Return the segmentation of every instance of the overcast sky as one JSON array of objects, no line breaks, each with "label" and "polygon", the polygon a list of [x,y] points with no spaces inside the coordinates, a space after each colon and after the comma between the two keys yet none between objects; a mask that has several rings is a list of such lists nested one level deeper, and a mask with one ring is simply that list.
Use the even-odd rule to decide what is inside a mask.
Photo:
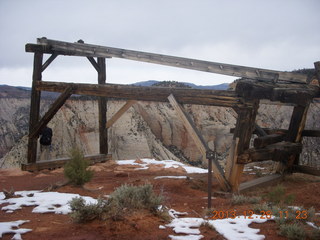
[{"label": "overcast sky", "polygon": [[[303,68],[314,68],[313,63],[320,60],[320,0],[173,0],[89,0],[0,0],[0,83],[16,86],[31,86],[33,54],[24,52],[25,43],[36,43],[36,38],[45,36],[50,39],[72,42],[82,39],[87,43],[198,59],[240,65],[286,71]],[[111,83],[130,83],[149,80],[170,80],[191,82],[201,85],[212,85],[233,81],[232,77],[138,62],[114,58],[107,60],[107,81]],[[59,56],[43,73],[43,80],[96,83],[98,78],[96,72],[86,58]]]}]

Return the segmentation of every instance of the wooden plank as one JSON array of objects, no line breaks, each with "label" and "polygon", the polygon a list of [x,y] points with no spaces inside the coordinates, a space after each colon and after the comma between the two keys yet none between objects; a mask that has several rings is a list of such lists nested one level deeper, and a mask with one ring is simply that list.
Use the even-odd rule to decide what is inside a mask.
[{"label": "wooden plank", "polygon": [[[209,151],[211,151],[202,136],[197,129],[194,124],[190,117],[188,115],[176,100],[174,96],[171,94],[168,98],[169,101],[173,108],[174,108],[186,129],[194,141],[197,147],[203,156],[206,156]],[[220,187],[225,191],[227,191],[230,189],[229,185],[224,176],[223,171],[216,159],[215,159],[213,160],[212,161],[212,167],[213,173],[219,183]]]},{"label": "wooden plank", "polygon": [[[199,60],[151,53],[116,48],[80,43],[74,43],[59,41],[44,38],[37,39],[38,45],[47,46],[47,48],[43,47],[45,51],[56,51],[65,55],[83,56],[90,57],[113,57],[145,62],[158,64],[175,67],[215,73],[232,76],[239,77],[264,80],[273,82],[273,80],[306,83],[307,79],[307,75],[303,74],[279,71],[235,65],[213,62]],[[27,44],[26,49],[27,52],[39,51],[40,47],[36,48],[33,44]]]},{"label": "wooden plank", "polygon": [[255,124],[255,130],[254,130],[257,134],[258,136],[262,137],[263,136],[267,136],[267,133],[257,124]]},{"label": "wooden plank", "polygon": [[228,157],[226,161],[225,174],[226,179],[230,179],[231,173],[232,167],[233,169],[233,164],[236,163],[237,159],[237,156],[239,139],[238,137],[235,139],[233,139],[232,143],[230,148]]},{"label": "wooden plank", "polygon": [[42,66],[42,72],[51,64],[58,55],[57,53],[53,53]]},{"label": "wooden plank", "polygon": [[[285,140],[288,141],[299,143],[302,141],[302,133],[304,129],[305,126],[308,109],[309,109],[310,101],[308,105],[302,106],[297,105],[299,106],[294,107],[289,127]],[[276,166],[276,170],[278,173],[282,173],[286,171],[292,171],[292,168],[293,164],[298,165],[299,163],[299,154],[292,154],[288,159],[287,163],[281,162]]]},{"label": "wooden plank", "polygon": [[50,107],[49,109],[39,122],[36,125],[29,134],[29,137],[32,138],[37,138],[39,135],[41,131],[50,121],[58,111],[63,105],[68,98],[72,95],[72,87],[70,86],[60,95]]},{"label": "wooden plank", "polygon": [[284,135],[280,134],[271,134],[273,135],[268,135],[261,137],[255,138],[254,141],[254,147],[257,148],[262,148],[275,143],[283,141],[284,137]]},{"label": "wooden plank", "polygon": [[250,80],[242,80],[237,82],[235,92],[240,96],[246,99],[250,100],[254,100],[258,99],[260,100],[265,99],[278,102],[287,103],[291,103],[301,105],[307,105],[312,99],[320,96],[320,90],[319,86],[313,85],[280,83],[274,84],[267,82],[262,82]]},{"label": "wooden plank", "polygon": [[282,157],[287,156],[294,154],[300,154],[302,150],[302,145],[301,143],[281,142],[280,143],[276,143],[268,146],[264,148],[258,148],[260,149],[253,148],[245,150],[243,153],[238,156],[237,162],[239,163],[246,164],[252,162],[257,162],[269,160],[280,161],[285,161],[285,159],[280,159],[275,155],[279,155],[280,152]]},{"label": "wooden plank", "polygon": [[100,72],[100,68],[98,64],[94,58],[92,57],[87,57],[87,58],[92,65],[96,70],[98,73]]},{"label": "wooden plank", "polygon": [[[29,134],[35,128],[39,120],[40,111],[40,107],[41,93],[40,91],[36,89],[37,82],[40,82],[42,78],[42,68],[43,54],[41,53],[35,53],[34,55],[33,74],[32,78],[33,80],[32,84],[31,97],[30,111],[29,126]],[[27,161],[28,163],[32,163],[36,162],[37,156],[37,138],[29,136],[28,141],[28,146]]]},{"label": "wooden plank", "polygon": [[171,88],[151,87],[131,86],[127,85],[107,84],[102,85],[92,84],[79,84],[55,82],[49,82],[48,81],[37,84],[37,90],[56,92],[62,92],[69,86],[73,85],[75,94],[93,96],[104,96],[109,98],[125,100],[149,101],[166,102],[168,101],[167,97],[171,94],[173,94],[179,103],[188,104],[193,104],[217,106],[236,108],[241,108],[250,107],[250,103],[244,103],[243,99],[238,97],[234,91],[213,90],[199,89],[187,89]]},{"label": "wooden plank", "polygon": [[293,171],[296,172],[298,172],[312,175],[316,176],[320,176],[320,169],[318,168],[308,166],[300,165],[294,165],[293,167]]},{"label": "wooden plank", "polygon": [[[45,169],[51,169],[60,168],[64,166],[70,159],[71,158],[59,158],[61,159],[48,160],[44,161],[40,161],[36,163],[32,163],[22,164],[20,168],[24,171],[39,171]],[[103,162],[113,159],[111,154],[106,155],[102,154],[98,154],[100,155],[89,155],[85,156],[85,159],[92,165],[96,163]]]},{"label": "wooden plank", "polygon": [[[289,133],[287,129],[278,129],[262,128],[268,135],[275,134],[281,134],[281,135]],[[308,130],[304,129],[302,132],[302,137],[320,137],[320,130]],[[235,128],[231,128],[230,131],[230,133],[234,133]],[[259,135],[259,134],[256,130],[252,133]]]},{"label": "wooden plank", "polygon": [[320,61],[318,61],[314,63],[316,74],[316,76],[318,80],[318,84],[320,84]]},{"label": "wooden plank", "polygon": [[107,121],[106,128],[110,128],[117,120],[123,116],[123,115],[130,107],[136,103],[138,102],[134,100],[129,100]]},{"label": "wooden plank", "polygon": [[228,181],[230,183],[233,192],[237,192],[239,189],[240,179],[244,169],[244,165],[237,162],[238,155],[242,154],[245,150],[249,148],[251,136],[253,131],[255,127],[255,121],[260,101],[256,100],[252,103],[253,107],[251,108],[243,109],[239,109],[236,126],[234,133],[234,139],[240,138],[238,143],[237,152],[235,152],[234,163],[233,161],[231,172],[229,176]]},{"label": "wooden plank", "polygon": [[[107,98],[104,96],[100,96],[98,100],[99,118],[99,144],[100,154],[107,154],[108,152],[108,133],[105,127],[106,126],[107,118],[106,116],[107,112]],[[99,56],[97,63],[99,67],[100,71],[98,73],[98,80],[99,86],[104,85],[106,82],[106,69],[105,58],[100,58]]]},{"label": "wooden plank", "polygon": [[270,175],[259,178],[243,183],[240,184],[239,188],[239,192],[242,193],[246,191],[252,190],[253,188],[269,186],[272,184],[274,184],[280,182],[283,178],[284,177],[280,174],[273,174],[275,175]]}]

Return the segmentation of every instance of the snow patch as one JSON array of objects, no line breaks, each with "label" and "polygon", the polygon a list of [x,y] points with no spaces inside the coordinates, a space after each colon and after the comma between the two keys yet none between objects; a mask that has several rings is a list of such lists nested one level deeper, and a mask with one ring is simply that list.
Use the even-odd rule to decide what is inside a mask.
[{"label": "snow patch", "polygon": [[140,168],[136,168],[136,170],[145,170],[149,168],[148,165],[153,164],[160,165],[164,165],[164,168],[176,168],[180,167],[184,168],[187,173],[207,173],[208,170],[206,169],[195,167],[189,166],[177,161],[171,160],[161,160],[161,161],[153,159],[141,159],[139,160],[143,163],[140,163],[135,160],[119,160],[115,162],[120,165],[131,165],[140,166]]},{"label": "snow patch", "polygon": [[167,178],[174,179],[187,179],[187,176],[158,176],[153,179],[163,179]]},{"label": "snow patch", "polygon": [[30,222],[27,220],[18,220],[20,221],[4,222],[0,222],[0,237],[2,238],[3,235],[12,233],[15,234],[12,239],[14,240],[18,240],[22,239],[21,234],[23,234],[32,231],[31,229],[19,228],[19,226],[27,222]]},{"label": "snow patch", "polygon": [[[9,213],[22,208],[24,206],[35,206],[32,212],[37,213],[46,213],[67,214],[71,212],[70,205],[67,203],[76,197],[82,197],[78,194],[76,194],[53,192],[29,191],[18,191],[14,193],[17,196],[22,196],[20,197],[0,200],[0,204],[8,203],[9,205],[2,207],[2,210]],[[91,203],[95,203],[98,201],[90,197],[83,197],[87,204]]]},{"label": "snow patch", "polygon": [[[187,234],[184,236],[178,236],[170,235],[169,237],[174,240],[184,239],[188,240],[193,239],[199,239],[203,238],[199,229],[202,224],[206,223],[212,226],[213,228],[227,239],[230,240],[238,239],[245,240],[261,240],[266,237],[263,235],[259,235],[260,230],[251,228],[249,226],[252,222],[259,223],[264,223],[270,219],[260,219],[261,215],[252,215],[253,219],[249,219],[244,216],[239,216],[234,219],[229,218],[225,219],[211,220],[206,220],[202,218],[174,218],[171,223],[166,225],[168,227],[172,227],[175,233],[180,234]],[[273,215],[271,219],[274,219]]]},{"label": "snow patch", "polygon": [[168,210],[168,212],[169,216],[173,218],[178,218],[176,217],[186,215],[189,213],[185,212],[180,212],[173,210],[175,209],[172,209]]},{"label": "snow patch", "polygon": [[[247,217],[243,216],[239,216],[234,219],[229,218],[223,219],[213,220],[209,220],[208,223],[213,226],[216,230],[218,232],[226,238],[230,240],[234,239],[251,240],[262,240],[266,237],[264,235],[260,235],[258,234],[260,230],[258,229],[251,228],[248,226],[252,223],[263,223],[269,220],[267,219],[260,219],[261,215],[255,215],[250,216],[254,219],[248,219]],[[275,218],[273,217],[273,215],[271,219]]]}]

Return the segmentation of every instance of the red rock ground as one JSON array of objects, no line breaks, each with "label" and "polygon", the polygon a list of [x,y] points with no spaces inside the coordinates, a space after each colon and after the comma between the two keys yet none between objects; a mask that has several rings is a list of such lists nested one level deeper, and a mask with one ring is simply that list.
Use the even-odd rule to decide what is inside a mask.
[{"label": "red rock ground", "polygon": [[[123,165],[119,166],[112,161],[108,163],[98,164],[92,167],[96,171],[93,180],[82,188],[75,187],[67,185],[54,190],[59,192],[78,193],[82,195],[97,198],[103,195],[109,194],[117,187],[125,183],[136,185],[147,183],[153,184],[155,192],[164,194],[165,200],[165,205],[178,211],[188,212],[188,217],[203,217],[207,205],[206,192],[207,185],[206,174],[185,174],[182,169],[163,169],[159,166],[154,166],[148,170],[134,170],[134,166]],[[68,215],[49,214],[39,214],[31,213],[32,207],[25,207],[10,214],[0,211],[0,222],[23,220],[31,220],[19,227],[33,229],[32,232],[21,235],[24,240],[33,239],[44,239],[48,240],[59,239],[71,240],[128,239],[132,240],[139,239],[169,239],[169,235],[174,233],[172,228],[159,229],[159,225],[166,222],[148,213],[142,212],[126,217],[124,221],[95,221],[84,224],[72,223]],[[22,172],[18,170],[0,170],[0,189],[29,190],[48,190],[58,183],[65,182],[62,168],[53,171],[45,170],[34,173]],[[302,206],[306,208],[315,207],[316,212],[320,213],[320,178],[301,174],[294,174],[281,183],[286,187],[288,193],[295,194],[296,199],[293,205]],[[230,209],[235,209],[240,212],[251,209],[253,205],[232,206],[230,197],[222,195],[216,195],[213,204],[214,209],[224,211]],[[260,224],[252,224],[251,227],[262,229],[260,233],[265,235],[267,239],[287,239],[279,236],[277,226],[273,220]],[[220,234],[203,225],[200,229],[204,239],[224,239]],[[154,179],[154,177],[165,175],[189,175],[192,179]],[[245,194],[255,196],[261,196],[271,190],[274,186],[257,189]],[[243,174],[242,181],[254,178],[256,176]],[[213,180],[213,191],[219,190],[217,182]],[[2,239],[11,239],[14,234],[5,234]],[[319,214],[314,222],[319,226],[320,222]]]}]

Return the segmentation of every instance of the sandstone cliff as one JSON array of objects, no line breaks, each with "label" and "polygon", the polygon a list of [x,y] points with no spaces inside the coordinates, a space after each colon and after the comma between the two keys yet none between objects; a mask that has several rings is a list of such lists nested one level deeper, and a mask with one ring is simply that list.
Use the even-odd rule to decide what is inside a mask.
[{"label": "sandstone cliff", "polygon": [[[115,159],[132,159],[146,157],[151,157],[159,159],[178,159],[195,164],[201,163],[201,156],[199,152],[169,103],[159,103],[139,102],[131,108],[109,129],[108,134],[109,151]],[[66,102],[49,124],[54,133],[50,159],[58,158],[67,156],[70,148],[77,145],[87,154],[93,154],[98,153],[98,105],[96,100],[80,100],[73,99]],[[0,153],[4,155],[0,162],[0,167],[4,168],[18,166],[22,162],[26,162],[26,151],[29,113],[29,99],[23,98],[0,98],[0,123]],[[218,153],[218,157],[222,165],[226,158],[232,137],[229,130],[235,126],[236,114],[232,109],[225,108],[194,105],[185,106],[210,147],[215,146]],[[292,107],[276,105],[261,105],[257,121],[260,126],[274,128],[288,128]],[[305,138],[304,142],[305,146],[302,155],[302,161],[315,165],[319,154],[319,139],[313,138]],[[312,104],[307,120],[307,129],[319,129],[320,125],[318,120],[320,111],[319,104]],[[121,101],[109,101],[107,117],[110,118],[125,102]],[[41,113],[45,112],[52,100],[42,100]]]}]

